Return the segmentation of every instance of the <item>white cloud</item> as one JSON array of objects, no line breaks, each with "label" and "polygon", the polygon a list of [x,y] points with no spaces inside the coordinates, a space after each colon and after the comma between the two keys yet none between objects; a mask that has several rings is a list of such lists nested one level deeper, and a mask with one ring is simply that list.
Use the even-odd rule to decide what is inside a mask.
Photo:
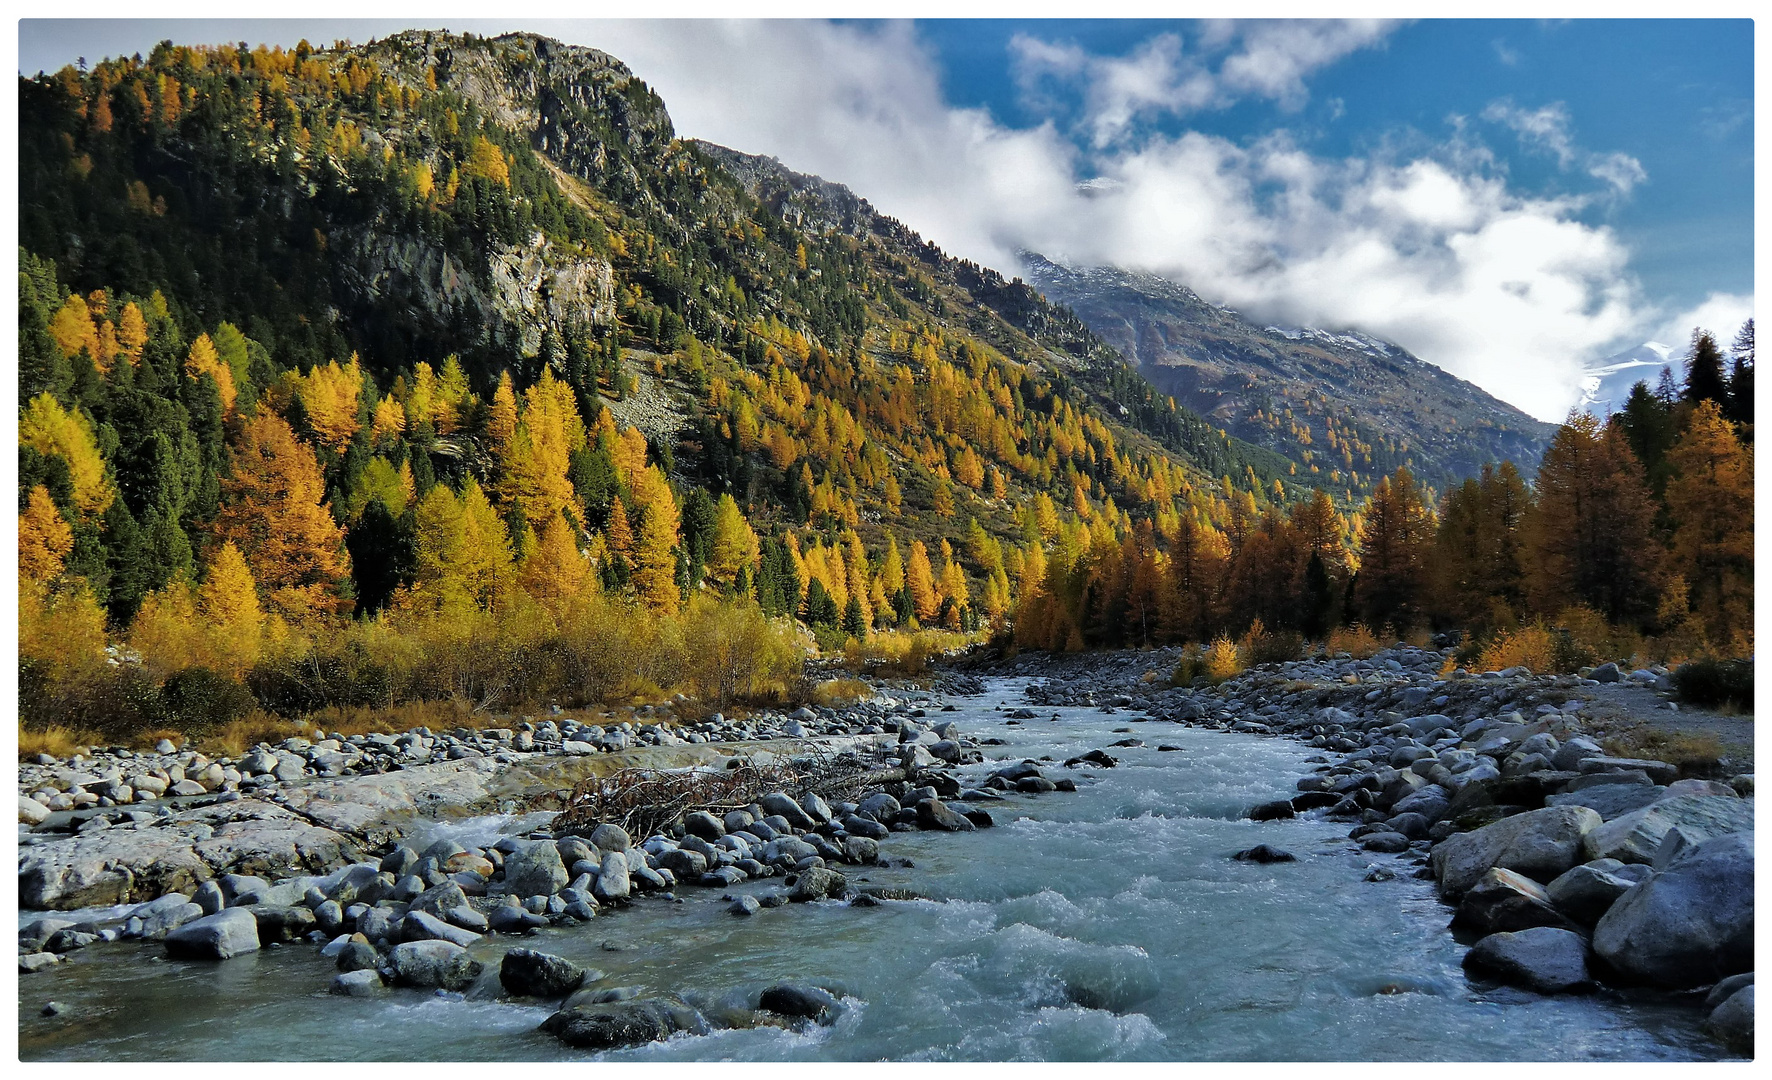
[{"label": "white cloud", "polygon": [[1674,357],[1685,357],[1695,328],[1701,328],[1709,331],[1727,353],[1741,325],[1754,316],[1754,296],[1712,292],[1706,299],[1694,307],[1664,320],[1651,337],[1674,348]]},{"label": "white cloud", "polygon": [[[1245,146],[1197,132],[1119,140],[1086,156],[1051,121],[1032,129],[1007,129],[983,111],[949,106],[942,93],[940,72],[911,28],[903,25],[672,22],[578,24],[541,30],[608,49],[661,92],[682,134],[779,157],[790,167],[844,183],[950,252],[1012,273],[1021,247],[1078,263],[1112,263],[1161,273],[1260,318],[1365,330],[1389,339],[1539,417],[1558,421],[1576,398],[1581,368],[1658,324],[1628,271],[1628,252],[1614,232],[1576,220],[1584,198],[1535,196],[1512,189],[1491,154],[1459,124],[1439,147],[1379,150],[1364,158],[1319,158],[1279,133]],[[1155,41],[1107,66],[1071,47],[1023,44],[1049,72],[1074,72],[1099,91],[1097,116],[1131,115],[1189,95],[1180,46]],[[1203,34],[1203,52],[1248,60],[1213,76],[1222,94],[1233,72],[1237,92],[1286,95],[1306,70],[1359,36],[1342,35],[1313,52],[1273,29],[1228,26]],[[1568,121],[1553,108],[1520,121],[1554,153],[1567,144],[1572,166],[1588,162],[1566,137]]]},{"label": "white cloud", "polygon": [[1561,169],[1567,171],[1578,164],[1587,174],[1608,184],[1616,195],[1628,194],[1637,184],[1647,180],[1647,173],[1636,158],[1620,152],[1602,154],[1583,150],[1576,145],[1571,132],[1571,118],[1566,106],[1560,101],[1534,110],[1517,107],[1508,99],[1491,103],[1482,114],[1483,119],[1503,124],[1515,132],[1523,144],[1536,147],[1555,156]]},{"label": "white cloud", "polygon": [[1083,96],[1081,124],[1097,149],[1109,146],[1126,137],[1138,121],[1164,115],[1181,116],[1207,109],[1222,109],[1248,97],[1274,101],[1287,111],[1296,111],[1309,99],[1304,77],[1356,51],[1381,44],[1397,23],[1385,20],[1262,20],[1243,22],[1225,20],[1207,23],[1190,53],[1179,33],[1156,34],[1124,56],[1093,55],[1073,44],[1059,44],[1017,33],[1010,46],[1016,80],[1030,106],[1058,109],[1061,97],[1053,91],[1074,86]]}]

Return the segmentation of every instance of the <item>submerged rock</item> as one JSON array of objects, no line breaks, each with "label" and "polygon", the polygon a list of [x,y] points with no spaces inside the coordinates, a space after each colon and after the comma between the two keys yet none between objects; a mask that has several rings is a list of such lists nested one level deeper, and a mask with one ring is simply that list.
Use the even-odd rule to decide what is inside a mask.
[{"label": "submerged rock", "polygon": [[661,995],[657,997],[591,1004],[572,1005],[557,1012],[544,1021],[540,1029],[571,1046],[589,1049],[610,1049],[662,1040],[680,1032],[708,1034],[709,1026],[701,1014],[675,995]]}]

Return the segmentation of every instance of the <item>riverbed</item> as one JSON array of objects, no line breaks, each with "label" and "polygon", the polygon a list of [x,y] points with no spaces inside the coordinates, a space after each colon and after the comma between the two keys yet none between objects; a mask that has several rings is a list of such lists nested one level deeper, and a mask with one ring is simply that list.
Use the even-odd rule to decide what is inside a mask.
[{"label": "riverbed", "polygon": [[[546,929],[520,943],[605,972],[601,986],[631,986],[753,1005],[760,989],[780,980],[823,985],[849,1006],[836,1024],[799,1033],[770,1028],[722,1031],[599,1056],[576,1051],[535,1030],[552,1006],[498,999],[497,958],[518,940],[492,935],[471,950],[489,966],[484,982],[464,997],[395,990],[372,1000],[328,995],[334,965],[303,942],[215,964],[165,960],[160,948],[127,942],[89,946],[50,971],[20,977],[20,1056],[26,1060],[506,1060],[598,1058],[646,1060],[1688,1060],[1722,1055],[1698,1027],[1703,1012],[1654,996],[1596,995],[1550,998],[1472,985],[1459,967],[1465,950],[1445,929],[1450,913],[1408,861],[1358,851],[1341,823],[1308,819],[1255,823],[1240,816],[1253,803],[1287,796],[1319,752],[1288,740],[1193,729],[1093,709],[1037,708],[1039,719],[1009,723],[997,706],[1023,707],[1025,679],[994,679],[948,714],[968,736],[1006,740],[961,773],[975,783],[1003,763],[1034,757],[1052,775],[1074,775],[1080,790],[984,802],[998,826],[970,834],[892,833],[881,852],[912,859],[913,868],[845,867],[853,883],[909,889],[926,898],[854,908],[834,901],[767,909],[747,920],[728,915],[719,890],[680,889],[681,904],[652,896],[579,927]],[[1296,853],[1298,862],[1263,865],[1233,861],[1232,854],[1261,842]],[[1063,770],[1060,761],[1105,747],[1119,766]],[[494,839],[506,818],[450,825],[450,835]],[[1398,870],[1393,880],[1366,881],[1372,863]],[[780,883],[764,879],[734,890],[768,892]],[[49,999],[68,1006],[61,1016],[38,1015]],[[1133,737],[1144,747],[1111,747]]]}]

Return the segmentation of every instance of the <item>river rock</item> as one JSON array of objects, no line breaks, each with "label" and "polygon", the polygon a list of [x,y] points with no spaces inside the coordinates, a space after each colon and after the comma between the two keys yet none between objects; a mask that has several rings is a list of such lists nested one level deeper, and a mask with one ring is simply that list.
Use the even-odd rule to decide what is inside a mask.
[{"label": "river rock", "polygon": [[1250,809],[1247,816],[1250,820],[1257,821],[1280,820],[1294,818],[1296,814],[1290,800],[1276,800],[1259,804]]},{"label": "river rock", "polygon": [[521,948],[508,950],[502,959],[499,974],[501,984],[508,993],[520,996],[562,998],[576,990],[587,979],[585,970],[572,962],[552,954]]},{"label": "river rock", "polygon": [[179,893],[171,893],[137,907],[129,913],[129,918],[141,920],[140,937],[149,940],[161,940],[171,931],[205,915],[204,910],[187,896]]},{"label": "river rock", "polygon": [[716,842],[727,834],[723,821],[704,811],[696,811],[685,815],[683,822],[685,831],[708,842]]},{"label": "river rock", "polygon": [[748,894],[736,895],[727,908],[728,913],[735,916],[748,917],[757,913],[761,908],[761,904],[756,897]]},{"label": "river rock", "polygon": [[420,893],[409,902],[409,911],[428,913],[441,918],[448,911],[468,904],[467,896],[456,882],[446,881]]},{"label": "river rock", "polygon": [[781,792],[771,792],[761,797],[759,803],[768,815],[781,815],[794,829],[810,829],[819,824],[795,800]]},{"label": "river rock", "polygon": [[897,799],[885,792],[876,792],[861,800],[857,809],[880,822],[889,821],[899,813],[901,807]]},{"label": "river rock", "polygon": [[470,956],[465,948],[446,940],[434,939],[403,942],[392,949],[389,955],[389,962],[397,982],[406,986],[460,991],[468,988],[484,969],[484,965]]},{"label": "river rock", "polygon": [[340,972],[347,972],[361,970],[373,970],[380,967],[381,954],[365,939],[359,934],[346,940],[335,956],[335,965]]},{"label": "river rock", "polygon": [[428,912],[411,910],[399,923],[399,936],[402,942],[442,941],[465,947],[479,940],[482,935],[450,924]]},{"label": "river rock", "polygon": [[1584,841],[1588,859],[1613,858],[1624,862],[1653,863],[1656,853],[1668,831],[1677,826],[1687,831],[1689,837],[1713,837],[1753,829],[1753,803],[1738,797],[1710,795],[1683,795],[1662,799],[1648,806],[1606,822],[1590,832]]},{"label": "river rock", "polygon": [[1615,860],[1599,860],[1576,866],[1554,880],[1546,888],[1547,897],[1555,907],[1573,920],[1583,925],[1591,926],[1601,918],[1617,899],[1638,883],[1631,878],[1614,874],[1612,870],[1622,870],[1625,865]]},{"label": "river rock", "polygon": [[1517,931],[1491,934],[1480,940],[1465,956],[1463,966],[1467,972],[1546,994],[1566,993],[1590,987],[1592,980],[1586,963],[1587,947],[1581,936],[1566,929],[1541,926]]},{"label": "river rock", "polygon": [[262,943],[284,943],[300,939],[317,927],[317,920],[313,910],[303,906],[289,906],[257,905],[249,909],[256,920],[258,936]]},{"label": "river rock", "polygon": [[557,1012],[542,1023],[541,1030],[574,1047],[601,1050],[659,1041],[678,1033],[707,1034],[709,1029],[705,1018],[674,994],[648,998],[572,1005]]},{"label": "river rock", "polygon": [[50,968],[61,962],[62,958],[56,954],[44,951],[21,953],[19,957],[19,974],[32,974]]},{"label": "river rock", "polygon": [[1553,906],[1545,889],[1530,879],[1512,870],[1493,868],[1465,893],[1451,925],[1489,934],[1517,931],[1537,927],[1552,927],[1573,930],[1578,928]]},{"label": "river rock", "polygon": [[801,805],[804,811],[819,824],[830,823],[834,817],[832,809],[818,793],[810,792],[801,801]]},{"label": "river rock", "polygon": [[34,799],[21,794],[18,798],[18,819],[20,823],[33,826],[40,824],[48,818],[52,811],[46,806]]},{"label": "river rock", "polygon": [[1455,897],[1470,888],[1491,868],[1509,869],[1548,882],[1571,868],[1579,860],[1584,836],[1602,823],[1598,813],[1587,807],[1559,806],[1531,811],[1503,819],[1472,832],[1450,836],[1433,849],[1431,863],[1442,896]]},{"label": "river rock", "polygon": [[181,958],[223,960],[261,949],[257,921],[252,911],[242,908],[230,908],[185,924],[169,933],[165,940],[169,954]]},{"label": "river rock", "polygon": [[1293,853],[1265,844],[1259,844],[1253,847],[1236,852],[1233,857],[1237,861],[1268,864],[1298,861]]},{"label": "river rock", "polygon": [[536,841],[528,844],[506,856],[504,866],[506,892],[519,896],[554,895],[567,885],[570,879],[557,847],[552,841]]},{"label": "river rock", "polygon": [[977,828],[968,818],[952,810],[939,799],[927,798],[917,802],[915,808],[918,826],[923,829],[956,832],[972,832]]},{"label": "river rock", "polygon": [[1753,968],[1754,878],[1753,832],[1736,832],[1704,840],[1683,853],[1667,869],[1620,897],[1594,928],[1594,952],[1623,977],[1667,988],[1685,988],[1706,984]]},{"label": "river rock", "polygon": [[1597,811],[1606,822],[1652,804],[1665,793],[1665,789],[1652,785],[1622,784],[1606,784],[1550,795],[1546,799],[1547,806],[1573,805],[1586,806]]},{"label": "river rock", "polygon": [[506,903],[492,909],[488,916],[489,929],[497,933],[517,935],[526,934],[550,924],[545,916],[529,912],[518,905]]},{"label": "river rock", "polygon": [[386,987],[380,974],[372,968],[360,968],[342,972],[334,976],[329,989],[330,994],[352,997],[368,997],[377,995],[385,991]]},{"label": "river rock", "polygon": [[591,891],[600,903],[608,904],[628,901],[631,891],[631,881],[628,862],[625,852],[612,851],[604,855]]},{"label": "river rock", "polygon": [[1706,1021],[1706,1030],[1735,1053],[1752,1058],[1754,1049],[1754,1019],[1755,987],[1750,984],[1736,991],[1714,1009]]},{"label": "river rock", "polygon": [[846,887],[846,880],[843,875],[824,867],[811,867],[799,873],[794,885],[788,896],[793,903],[827,899],[840,895]]},{"label": "river rock", "polygon": [[762,992],[757,1008],[785,1016],[808,1019],[825,1026],[833,1024],[844,1008],[835,996],[819,987],[784,983],[771,986]]},{"label": "river rock", "polygon": [[707,860],[697,852],[685,849],[672,849],[660,853],[654,858],[660,869],[668,869],[680,880],[692,880],[707,870]]}]

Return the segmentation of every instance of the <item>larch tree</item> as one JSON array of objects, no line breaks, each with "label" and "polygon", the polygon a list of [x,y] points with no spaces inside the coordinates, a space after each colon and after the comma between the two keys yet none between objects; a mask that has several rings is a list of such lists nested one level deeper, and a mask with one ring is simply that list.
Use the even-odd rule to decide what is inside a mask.
[{"label": "larch tree", "polygon": [[657,614],[668,616],[678,612],[681,597],[677,581],[677,550],[679,539],[679,516],[676,501],[668,483],[657,466],[649,466],[637,479],[633,490],[643,509],[639,532],[634,544],[633,581],[639,597]]},{"label": "larch tree", "polygon": [[221,481],[222,505],[213,525],[214,535],[224,543],[233,542],[242,553],[271,610],[296,620],[323,613],[349,610],[350,568],[342,531],[332,517],[325,496],[324,477],[312,451],[298,440],[287,422],[268,409],[261,409],[242,425],[234,448],[234,474]]},{"label": "larch tree", "polygon": [[115,495],[90,422],[82,412],[67,412],[51,394],[43,393],[32,399],[19,417],[19,442],[46,456],[58,455],[66,462],[75,506],[81,516],[96,519],[111,505]]},{"label": "larch tree", "polygon": [[735,585],[741,572],[749,573],[757,564],[761,552],[757,535],[745,519],[732,495],[728,493],[722,495],[717,504],[712,538],[707,563],[709,576],[721,585],[730,586]]},{"label": "larch tree", "polygon": [[208,334],[200,334],[193,342],[188,353],[185,366],[187,374],[194,379],[207,375],[214,380],[224,411],[231,412],[236,402],[237,390],[233,371],[230,366],[223,362],[215,345]]},{"label": "larch tree", "polygon": [[1668,456],[1675,473],[1667,488],[1667,500],[1675,525],[1672,547],[1673,568],[1685,577],[1692,609],[1700,618],[1713,645],[1734,645],[1736,637],[1751,641],[1753,607],[1753,510],[1753,462],[1715,402],[1703,401],[1695,409],[1686,430]]},{"label": "larch tree", "polygon": [[1409,470],[1401,465],[1393,476],[1383,477],[1364,505],[1360,550],[1360,572],[1354,599],[1373,626],[1392,625],[1401,628],[1412,624],[1421,616],[1428,551],[1433,538],[1434,521]]},{"label": "larch tree", "polygon": [[533,550],[524,561],[520,573],[521,585],[530,596],[553,608],[582,591],[589,568],[578,546],[575,527],[568,522],[563,515],[556,514],[543,525]]},{"label": "larch tree", "polygon": [[910,592],[915,614],[919,621],[926,624],[932,622],[939,612],[941,599],[937,591],[935,573],[926,547],[921,540],[914,540],[911,545],[910,556],[905,572],[906,584]]},{"label": "larch tree", "polygon": [[1660,586],[1660,547],[1653,534],[1653,504],[1640,466],[1617,426],[1602,429],[1598,420],[1585,413],[1573,412],[1548,446],[1537,476],[1537,498],[1525,521],[1526,593],[1534,610],[1553,613],[1573,604],[1587,604],[1615,623],[1640,622],[1654,613]]},{"label": "larch tree", "polygon": [[197,590],[196,611],[203,619],[212,642],[211,653],[228,661],[232,672],[237,675],[257,661],[262,643],[263,617],[254,580],[246,560],[236,545],[226,541],[210,561],[206,578]]},{"label": "larch tree", "polygon": [[38,484],[30,491],[26,506],[18,519],[19,574],[33,581],[45,582],[54,580],[62,574],[68,554],[72,551],[74,542],[72,530],[61,515],[44,485]]}]

